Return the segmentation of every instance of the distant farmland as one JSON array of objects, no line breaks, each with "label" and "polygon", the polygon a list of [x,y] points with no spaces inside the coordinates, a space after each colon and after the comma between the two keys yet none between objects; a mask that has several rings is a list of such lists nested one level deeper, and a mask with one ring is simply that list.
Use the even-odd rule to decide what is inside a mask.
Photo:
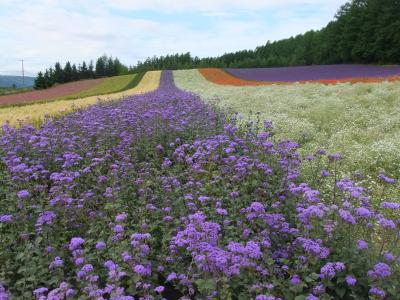
[{"label": "distant farmland", "polygon": [[34,84],[34,77],[29,77],[25,76],[24,80],[22,76],[16,76],[0,75],[0,87],[4,87],[11,88],[14,84],[17,88],[28,87],[32,87]]}]

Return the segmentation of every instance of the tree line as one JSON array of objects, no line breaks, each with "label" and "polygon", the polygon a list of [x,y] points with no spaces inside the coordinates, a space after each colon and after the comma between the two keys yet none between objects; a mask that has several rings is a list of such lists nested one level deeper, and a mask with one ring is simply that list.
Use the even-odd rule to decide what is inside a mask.
[{"label": "tree line", "polygon": [[270,67],[325,64],[357,63],[368,64],[400,64],[400,0],[353,0],[340,7],[333,20],[325,27],[320,30],[312,30],[294,37],[273,42],[268,41],[265,45],[258,47],[254,50],[244,50],[225,54],[221,56],[203,58],[193,57],[188,53],[148,58],[143,62],[139,62],[131,68],[133,72],[139,72],[162,69],[182,69],[208,67],[234,67],[238,68],[251,67]]},{"label": "tree line", "polygon": [[114,76],[128,74],[129,68],[121,63],[118,58],[114,58],[103,55],[97,59],[94,66],[92,59],[88,64],[84,61],[77,66],[67,61],[64,67],[58,62],[53,66],[47,69],[43,72],[39,72],[35,80],[34,85],[34,89],[46,89],[58,83],[64,83],[86,79],[90,79]]}]

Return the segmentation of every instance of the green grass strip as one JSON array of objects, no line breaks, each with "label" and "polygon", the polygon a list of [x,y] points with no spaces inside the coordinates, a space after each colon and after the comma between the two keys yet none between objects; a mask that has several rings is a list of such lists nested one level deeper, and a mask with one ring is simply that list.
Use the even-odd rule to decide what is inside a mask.
[{"label": "green grass strip", "polygon": [[0,87],[0,96],[5,95],[9,95],[13,94],[26,92],[31,91],[32,91],[32,88],[15,88],[17,89],[12,88],[8,88]]}]

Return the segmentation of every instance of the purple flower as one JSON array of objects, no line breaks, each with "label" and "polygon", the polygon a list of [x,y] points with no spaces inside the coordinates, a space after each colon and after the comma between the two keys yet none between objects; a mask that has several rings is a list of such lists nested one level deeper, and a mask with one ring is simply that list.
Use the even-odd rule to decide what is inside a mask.
[{"label": "purple flower", "polygon": [[384,255],[385,260],[389,262],[391,262],[395,260],[395,256],[390,252],[385,252]]},{"label": "purple flower", "polygon": [[217,214],[222,215],[220,216],[224,216],[228,215],[228,213],[226,209],[218,208],[216,210]]},{"label": "purple flower", "polygon": [[117,225],[115,226],[113,231],[115,232],[113,233],[120,233],[124,231],[124,226],[122,225]]},{"label": "purple flower", "polygon": [[342,159],[342,155],[339,153],[331,153],[333,154],[329,154],[328,158],[333,161],[337,161]]},{"label": "purple flower", "polygon": [[8,223],[12,222],[13,218],[13,216],[11,215],[0,215],[0,223]]},{"label": "purple flower", "polygon": [[320,172],[320,176],[323,177],[329,177],[330,176],[330,172],[327,170],[323,170]]},{"label": "purple flower", "polygon": [[165,290],[165,287],[163,286],[158,286],[154,289],[155,291],[156,292],[160,294]]},{"label": "purple flower", "polygon": [[350,212],[346,210],[340,209],[339,212],[340,217],[345,221],[348,223],[352,224],[352,225],[356,224],[355,218],[352,216]]},{"label": "purple flower", "polygon": [[132,260],[132,256],[127,252],[129,251],[125,251],[122,253],[122,257],[124,262],[128,262],[128,261]]},{"label": "purple flower", "polygon": [[149,268],[139,264],[134,267],[134,271],[140,275],[145,276],[149,276],[151,274],[151,270]]},{"label": "purple flower", "polygon": [[56,217],[56,213],[53,211],[45,211],[41,213],[40,214],[35,225],[40,232],[41,229],[44,224],[51,225],[53,224],[53,221]]},{"label": "purple flower", "polygon": [[368,243],[363,240],[358,240],[357,243],[357,247],[359,250],[363,250],[368,249]]},{"label": "purple flower", "polygon": [[55,257],[54,261],[50,263],[50,264],[49,268],[52,269],[59,268],[63,266],[64,265],[64,261],[59,257],[57,257],[59,256]]},{"label": "purple flower", "polygon": [[348,275],[345,279],[347,284],[350,286],[354,286],[357,282],[356,278],[353,277],[353,276]]},{"label": "purple flower", "polygon": [[357,215],[362,218],[368,218],[373,216],[373,212],[372,212],[366,208],[362,207],[360,207],[355,209]]},{"label": "purple flower", "polygon": [[69,250],[71,250],[72,251],[77,249],[81,247],[85,242],[85,240],[79,237],[75,237],[71,239],[69,246]]},{"label": "purple flower", "polygon": [[385,291],[381,289],[374,287],[375,288],[371,288],[369,291],[370,294],[376,296],[380,299],[383,299],[386,295]]},{"label": "purple flower", "polygon": [[345,266],[342,262],[338,262],[334,263],[328,262],[321,268],[320,272],[320,276],[322,279],[326,278],[333,277],[336,275],[336,271],[341,271],[345,270]]},{"label": "purple flower", "polygon": [[42,287],[35,289],[33,292],[33,293],[36,297],[37,296],[43,295],[44,293],[48,292],[48,288],[44,287]]},{"label": "purple flower", "polygon": [[382,228],[389,229],[394,229],[396,228],[396,224],[391,220],[390,219],[386,219],[382,217],[382,218],[379,219],[379,223]]},{"label": "purple flower", "polygon": [[97,251],[98,250],[102,250],[106,248],[106,246],[105,242],[101,241],[97,242],[95,247]]},{"label": "purple flower", "polygon": [[109,260],[105,262],[104,265],[107,269],[111,270],[115,270],[117,267],[117,265],[111,260]]},{"label": "purple flower", "polygon": [[210,198],[206,196],[201,196],[199,197],[198,198],[199,202],[203,203],[209,200]]},{"label": "purple flower", "polygon": [[394,202],[382,202],[381,204],[381,208],[383,208],[395,210],[400,210],[400,203]]},{"label": "purple flower", "polygon": [[299,276],[297,275],[295,275],[291,278],[290,283],[292,285],[298,285],[302,282]]},{"label": "purple flower", "polygon": [[326,290],[323,284],[319,283],[321,284],[317,284],[313,289],[313,293],[315,294],[318,295],[325,293],[325,289]]},{"label": "purple flower", "polygon": [[126,213],[122,213],[120,214],[119,214],[115,217],[115,221],[118,222],[122,222],[127,218],[127,214]]},{"label": "purple flower", "polygon": [[177,279],[177,274],[174,272],[173,272],[168,275],[166,280],[169,281],[171,281]]},{"label": "purple flower", "polygon": [[384,182],[390,184],[394,184],[398,181],[396,179],[392,178],[391,178],[387,176],[383,173],[380,173],[378,177]]},{"label": "purple flower", "polygon": [[81,268],[82,273],[83,272],[86,273],[92,272],[94,269],[92,265],[91,264],[87,264],[85,265]]},{"label": "purple flower", "polygon": [[377,263],[374,267],[373,270],[369,270],[367,274],[368,274],[369,277],[374,278],[384,278],[388,277],[392,274],[390,266],[385,263],[379,262],[381,263]]},{"label": "purple flower", "polygon": [[26,190],[22,190],[18,192],[17,195],[20,199],[27,199],[30,195],[30,193]]},{"label": "purple flower", "polygon": [[86,260],[82,257],[77,257],[79,258],[76,258],[74,262],[76,266],[77,265],[78,266],[83,264],[85,261]]}]

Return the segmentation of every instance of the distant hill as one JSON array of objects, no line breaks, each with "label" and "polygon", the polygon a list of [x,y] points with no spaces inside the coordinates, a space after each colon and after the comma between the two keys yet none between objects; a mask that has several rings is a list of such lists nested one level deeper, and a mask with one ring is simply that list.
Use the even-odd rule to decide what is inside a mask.
[{"label": "distant hill", "polygon": [[24,81],[24,86],[23,84],[23,80],[22,76],[16,76],[0,75],[0,87],[12,87],[14,83],[15,84],[17,88],[27,87],[31,87],[33,86],[35,77],[29,77],[25,76]]}]

